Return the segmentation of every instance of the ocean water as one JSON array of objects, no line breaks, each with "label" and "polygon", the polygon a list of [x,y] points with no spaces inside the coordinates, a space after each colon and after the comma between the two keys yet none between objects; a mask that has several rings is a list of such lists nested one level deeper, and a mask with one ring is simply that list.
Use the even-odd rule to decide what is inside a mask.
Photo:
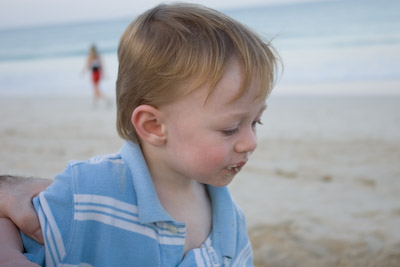
[{"label": "ocean water", "polygon": [[[280,84],[292,85],[314,83],[367,82],[394,81],[400,80],[400,15],[400,1],[394,0],[348,0],[344,1],[332,1],[269,5],[235,9],[220,10],[245,24],[271,42],[281,55],[284,69],[279,80]],[[0,93],[21,94],[91,94],[89,75],[82,73],[88,48],[93,42],[97,45],[102,55],[105,66],[106,78],[102,84],[103,90],[112,95],[114,91],[118,65],[116,54],[120,36],[137,14],[132,14],[132,18],[122,18],[118,20],[102,21],[10,29],[0,28]],[[400,88],[387,90],[383,87],[378,93],[400,93]]]}]

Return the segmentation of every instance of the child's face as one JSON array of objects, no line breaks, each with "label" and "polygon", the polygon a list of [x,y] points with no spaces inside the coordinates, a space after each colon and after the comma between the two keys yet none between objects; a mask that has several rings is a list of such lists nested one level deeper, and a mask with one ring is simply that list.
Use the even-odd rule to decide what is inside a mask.
[{"label": "child's face", "polygon": [[165,114],[167,137],[165,158],[168,169],[177,177],[193,179],[201,183],[217,186],[224,186],[230,183],[247,161],[249,156],[255,149],[257,145],[256,134],[256,124],[260,122],[261,115],[265,108],[265,99],[254,99],[257,92],[254,84],[249,91],[236,101],[230,103],[239,91],[241,79],[241,70],[239,64],[233,59],[226,72],[206,102],[209,87],[205,86],[198,89],[176,101],[161,108]]}]

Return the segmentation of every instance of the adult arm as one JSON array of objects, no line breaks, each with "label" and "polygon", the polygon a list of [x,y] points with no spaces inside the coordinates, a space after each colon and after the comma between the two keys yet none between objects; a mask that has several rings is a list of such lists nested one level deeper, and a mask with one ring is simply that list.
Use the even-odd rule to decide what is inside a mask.
[{"label": "adult arm", "polygon": [[[43,238],[38,218],[32,204],[32,199],[38,194],[49,186],[53,181],[48,179],[44,179],[20,177],[6,175],[2,175],[0,178],[0,218],[8,218],[13,222],[26,234],[41,243],[43,243]],[[3,232],[3,231],[0,224],[0,231]]]},{"label": "adult arm", "polygon": [[24,256],[22,242],[19,230],[9,219],[3,218],[0,217],[0,265],[6,267],[37,267],[38,265],[30,261]]}]

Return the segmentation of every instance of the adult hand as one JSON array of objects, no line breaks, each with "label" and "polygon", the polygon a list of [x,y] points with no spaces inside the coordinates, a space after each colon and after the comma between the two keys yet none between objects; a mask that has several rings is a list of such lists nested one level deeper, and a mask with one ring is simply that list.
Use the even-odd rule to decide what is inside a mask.
[{"label": "adult hand", "polygon": [[32,204],[32,199],[38,194],[49,186],[52,182],[52,180],[45,179],[29,178],[10,176],[0,176],[0,218],[8,218],[12,221],[27,235],[41,243],[44,243],[43,237],[38,218]]}]

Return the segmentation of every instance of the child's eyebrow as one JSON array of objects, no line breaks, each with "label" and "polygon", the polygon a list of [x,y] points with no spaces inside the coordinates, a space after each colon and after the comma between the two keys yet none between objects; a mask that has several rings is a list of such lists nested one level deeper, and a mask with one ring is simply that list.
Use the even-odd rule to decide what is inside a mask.
[{"label": "child's eyebrow", "polygon": [[[245,116],[249,114],[249,112],[234,112],[226,114],[226,116],[223,116],[227,119],[233,119]],[[267,105],[265,103],[259,110],[257,113],[258,114],[260,114],[267,109]]]}]

